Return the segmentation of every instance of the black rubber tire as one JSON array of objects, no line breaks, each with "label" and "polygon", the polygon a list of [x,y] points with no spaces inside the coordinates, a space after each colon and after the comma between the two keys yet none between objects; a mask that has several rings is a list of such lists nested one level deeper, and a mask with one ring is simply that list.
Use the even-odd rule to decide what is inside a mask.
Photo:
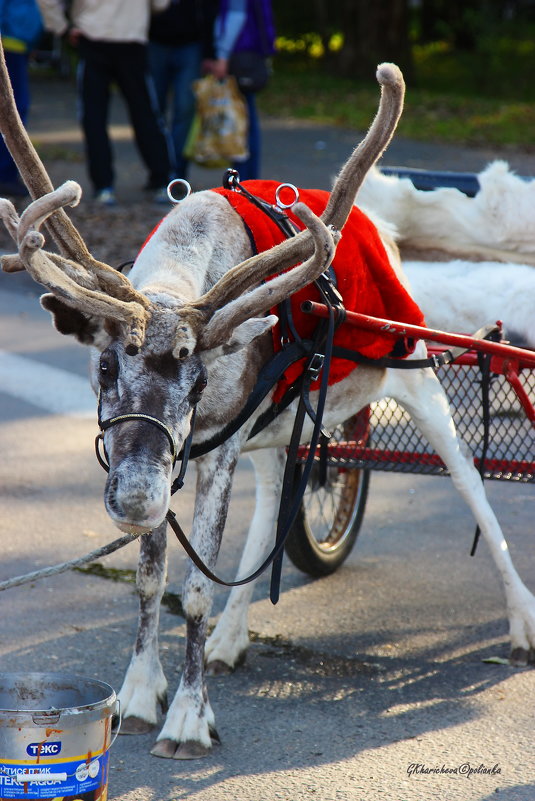
[{"label": "black rubber tire", "polygon": [[[285,545],[286,552],[294,565],[300,570],[312,577],[321,577],[332,573],[338,569],[352,551],[358,535],[364,515],[369,485],[370,469],[328,467],[325,487],[319,486],[319,469],[313,466],[303,501],[294,524]],[[296,485],[301,477],[302,467],[297,464],[295,478]]]}]

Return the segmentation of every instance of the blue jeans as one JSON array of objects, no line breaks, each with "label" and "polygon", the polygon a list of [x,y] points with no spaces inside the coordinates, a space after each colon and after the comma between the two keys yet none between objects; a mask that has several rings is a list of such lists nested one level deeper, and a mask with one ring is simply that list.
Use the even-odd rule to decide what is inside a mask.
[{"label": "blue jeans", "polygon": [[[5,61],[13,89],[16,105],[23,124],[26,123],[30,103],[28,69],[28,54],[5,51]],[[3,137],[0,137],[0,182],[12,183],[18,180],[19,172],[4,142]]]},{"label": "blue jeans", "polygon": [[255,93],[248,92],[243,94],[246,102],[248,117],[248,140],[249,158],[243,161],[237,162],[232,165],[234,169],[238,170],[241,180],[250,180],[260,178],[261,148],[261,135],[260,124],[256,104]]},{"label": "blue jeans", "polygon": [[202,56],[201,43],[195,43],[179,46],[165,45],[154,42],[149,42],[149,66],[155,87],[161,113],[165,116],[167,112],[169,96],[172,93],[171,136],[174,148],[174,160],[173,169],[174,177],[185,178],[189,162],[184,158],[183,152],[195,113],[195,99],[192,88],[193,81],[200,77]]}]

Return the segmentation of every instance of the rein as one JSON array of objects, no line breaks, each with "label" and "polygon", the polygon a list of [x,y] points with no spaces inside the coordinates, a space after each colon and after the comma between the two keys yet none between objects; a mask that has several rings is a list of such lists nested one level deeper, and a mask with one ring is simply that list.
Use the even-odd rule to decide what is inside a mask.
[{"label": "rein", "polygon": [[[321,427],[327,392],[334,333],[344,314],[342,299],[329,277],[323,274],[316,283],[330,312],[327,324],[319,324],[313,340],[303,340],[295,333],[296,341],[286,340],[281,351],[262,369],[256,385],[240,414],[217,435],[206,443],[192,447],[195,416],[194,410],[189,433],[181,453],[177,454],[174,439],[168,426],[157,418],[141,413],[129,413],[103,420],[101,416],[101,400],[99,395],[98,414],[99,433],[95,439],[95,452],[100,465],[109,473],[109,461],[103,441],[105,431],[117,424],[132,421],[143,421],[155,426],[167,436],[171,450],[174,465],[181,456],[181,471],[171,486],[171,495],[183,486],[188,460],[208,453],[232,436],[251,416],[285,372],[289,365],[302,358],[309,357],[300,381],[291,387],[277,407],[277,414],[264,416],[256,422],[250,436],[259,432],[296,397],[300,396],[285,468],[275,545],[262,564],[247,577],[229,582],[219,577],[204,563],[188,540],[173,511],[169,508],[166,519],[187,554],[206,577],[218,584],[228,587],[240,586],[256,580],[272,563],[273,567],[270,596],[274,605],[278,601],[283,552],[286,541],[297,516],[311,471],[320,435],[325,435]],[[254,196],[240,185],[238,172],[228,169],[224,183],[225,187],[241,192],[276,224],[288,239],[299,232],[282,209],[290,207],[298,198],[298,190],[291,184],[281,184],[277,193],[278,208]],[[308,456],[303,468],[298,488],[293,490],[297,453],[306,414],[310,416],[314,424]],[[317,407],[313,410],[309,399],[310,387],[322,371]],[[279,199],[280,191],[285,188],[292,190],[295,196],[290,204],[285,204]],[[295,332],[289,311],[281,313],[290,329]],[[335,318],[333,302],[339,314]],[[101,442],[104,456],[100,453]]]}]

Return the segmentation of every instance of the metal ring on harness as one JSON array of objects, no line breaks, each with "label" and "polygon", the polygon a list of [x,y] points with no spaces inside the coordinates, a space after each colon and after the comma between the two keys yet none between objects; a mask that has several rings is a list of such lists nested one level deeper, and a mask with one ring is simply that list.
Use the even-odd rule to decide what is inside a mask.
[{"label": "metal ring on harness", "polygon": [[[295,185],[291,183],[281,183],[277,188],[275,194],[276,204],[279,209],[286,209],[290,208],[299,201],[299,191]],[[294,192],[294,199],[289,203],[283,203],[280,197],[280,192],[285,189],[288,189]]]},{"label": "metal ring on harness", "polygon": [[234,191],[237,191],[240,183],[240,176],[238,170],[232,168],[228,168],[223,175],[223,179],[222,183],[224,188]]},{"label": "metal ring on harness", "polygon": [[[191,186],[187,180],[181,178],[177,178],[172,180],[167,187],[167,195],[170,201],[175,204],[179,203],[186,199],[192,192]],[[184,193],[182,197],[178,198],[175,197],[172,190],[177,185],[183,186]]]}]

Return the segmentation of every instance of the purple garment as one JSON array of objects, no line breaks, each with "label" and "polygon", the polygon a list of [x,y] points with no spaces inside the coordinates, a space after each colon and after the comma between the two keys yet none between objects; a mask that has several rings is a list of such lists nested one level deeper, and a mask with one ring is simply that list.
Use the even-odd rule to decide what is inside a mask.
[{"label": "purple garment", "polygon": [[[245,23],[232,50],[236,52],[248,50],[255,50],[267,56],[274,53],[275,30],[272,9],[271,0],[245,0],[247,14]],[[220,14],[224,31],[226,13],[234,7],[233,0],[222,0]]]}]

